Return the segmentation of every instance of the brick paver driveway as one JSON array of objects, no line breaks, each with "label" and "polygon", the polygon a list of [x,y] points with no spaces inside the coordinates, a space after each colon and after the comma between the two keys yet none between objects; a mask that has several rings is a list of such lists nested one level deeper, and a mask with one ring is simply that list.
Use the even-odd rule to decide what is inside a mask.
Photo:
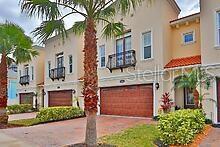
[{"label": "brick paver driveway", "polygon": [[[64,121],[45,124],[33,126],[32,127],[12,128],[13,129],[0,130],[0,133],[2,133],[8,136],[10,136],[28,144],[32,144],[41,147],[53,147],[60,146],[82,142],[84,141],[85,129],[86,123],[86,119],[84,118],[81,118],[77,119]],[[140,124],[153,123],[150,119],[136,118],[117,117],[103,116],[98,116],[97,121],[98,137],[113,133],[115,133],[127,128]],[[0,146],[2,141],[3,140],[0,140]]]},{"label": "brick paver driveway", "polygon": [[200,147],[219,147],[220,145],[220,128],[213,128],[211,132],[209,134],[206,139],[204,139],[200,145]]}]

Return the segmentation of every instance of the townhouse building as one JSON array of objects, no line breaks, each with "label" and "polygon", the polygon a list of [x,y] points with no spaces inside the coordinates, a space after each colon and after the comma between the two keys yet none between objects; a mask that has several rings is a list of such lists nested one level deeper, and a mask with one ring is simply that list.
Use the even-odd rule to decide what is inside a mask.
[{"label": "townhouse building", "polygon": [[61,37],[57,36],[51,38],[45,42],[45,57],[46,55],[45,63],[44,86],[45,94],[44,104],[46,107],[59,106],[79,106],[83,109],[82,87],[83,81],[82,83],[83,69],[83,37],[77,36],[76,37],[73,33],[69,33],[68,39],[63,40]]},{"label": "townhouse building", "polygon": [[[210,1],[204,0],[200,0],[201,12],[188,16],[182,18],[178,18],[181,11],[175,0],[155,0],[151,3],[145,2],[134,11],[132,10],[126,17],[119,14],[115,15],[115,20],[122,22],[126,25],[126,30],[123,35],[110,39],[103,38],[101,32],[103,26],[99,25],[97,29],[98,45],[98,57],[99,99],[98,114],[105,115],[110,115],[140,117],[149,117],[157,116],[161,103],[161,97],[163,93],[168,92],[173,100],[176,107],[184,109],[195,107],[194,100],[192,91],[187,88],[176,88],[175,84],[175,80],[181,77],[184,72],[189,72],[196,68],[201,67],[214,77],[210,84],[211,88],[207,90],[203,88],[203,93],[209,93],[204,97],[203,106],[208,118],[212,119],[216,123],[220,122],[220,49],[220,2],[217,0]],[[38,82],[44,91],[41,100],[41,105],[45,107],[79,105],[83,108],[82,88],[83,84],[82,78],[83,74],[83,37],[75,35],[69,31],[69,37],[63,41],[59,36],[52,37],[45,42],[45,61],[37,64],[43,64],[44,71],[43,80]],[[35,93],[26,85],[19,88],[22,93]],[[23,64],[19,69],[25,69]]]},{"label": "townhouse building", "polygon": [[45,52],[43,47],[39,46],[33,46],[33,49],[35,49],[39,52],[39,56],[36,57],[32,59],[32,61],[25,63],[19,64],[18,67],[18,77],[19,83],[17,87],[17,96],[20,104],[29,104],[33,105],[33,107],[41,106],[42,108],[44,105],[44,97],[45,93],[43,88],[44,78],[44,68]]}]

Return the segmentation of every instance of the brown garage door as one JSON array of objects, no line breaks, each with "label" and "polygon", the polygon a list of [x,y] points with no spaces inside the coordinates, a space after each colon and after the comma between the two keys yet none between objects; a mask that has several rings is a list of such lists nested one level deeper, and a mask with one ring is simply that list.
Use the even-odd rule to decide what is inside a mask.
[{"label": "brown garage door", "polygon": [[48,92],[49,96],[49,107],[58,106],[72,106],[72,91],[70,90],[64,90],[62,91],[52,91]]},{"label": "brown garage door", "polygon": [[152,117],[153,115],[153,86],[151,85],[137,85],[133,86],[114,87],[110,88],[101,88],[101,114],[110,115],[132,116],[139,117]]},{"label": "brown garage door", "polygon": [[29,104],[33,105],[33,93],[21,93],[19,94],[20,100],[20,104]]}]

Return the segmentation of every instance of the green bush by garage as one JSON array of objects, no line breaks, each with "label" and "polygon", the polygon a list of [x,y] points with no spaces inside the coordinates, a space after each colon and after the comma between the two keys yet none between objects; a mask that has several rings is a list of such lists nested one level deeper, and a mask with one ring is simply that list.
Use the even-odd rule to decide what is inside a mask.
[{"label": "green bush by garage", "polygon": [[160,139],[164,144],[169,145],[184,145],[188,144],[192,142],[196,134],[200,133],[203,129],[205,125],[205,115],[203,111],[199,109],[193,110],[188,109],[186,110],[180,110],[173,112],[167,114],[161,115],[159,120],[158,127],[160,134]]},{"label": "green bush by garage", "polygon": [[30,104],[15,104],[17,105],[12,105],[7,107],[7,110],[9,114],[15,114],[24,113],[33,112],[34,110],[32,105]]},{"label": "green bush by garage", "polygon": [[40,110],[37,114],[36,118],[41,122],[43,123],[46,122],[51,122],[55,121],[71,119],[80,117],[84,116],[84,111],[78,108],[74,107],[50,107],[48,108],[44,108]]}]

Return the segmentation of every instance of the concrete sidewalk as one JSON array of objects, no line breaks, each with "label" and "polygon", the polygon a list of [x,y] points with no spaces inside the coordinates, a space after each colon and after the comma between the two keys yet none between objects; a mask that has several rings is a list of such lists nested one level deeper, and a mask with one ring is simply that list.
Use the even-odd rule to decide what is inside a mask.
[{"label": "concrete sidewalk", "polygon": [[15,114],[9,115],[9,121],[15,120],[26,119],[35,118],[36,116],[36,112],[31,112],[33,113],[29,113]]},{"label": "concrete sidewalk", "polygon": [[6,135],[2,133],[0,133],[0,146],[3,147],[38,147],[32,144],[31,145],[23,142],[17,139],[10,136]]}]

